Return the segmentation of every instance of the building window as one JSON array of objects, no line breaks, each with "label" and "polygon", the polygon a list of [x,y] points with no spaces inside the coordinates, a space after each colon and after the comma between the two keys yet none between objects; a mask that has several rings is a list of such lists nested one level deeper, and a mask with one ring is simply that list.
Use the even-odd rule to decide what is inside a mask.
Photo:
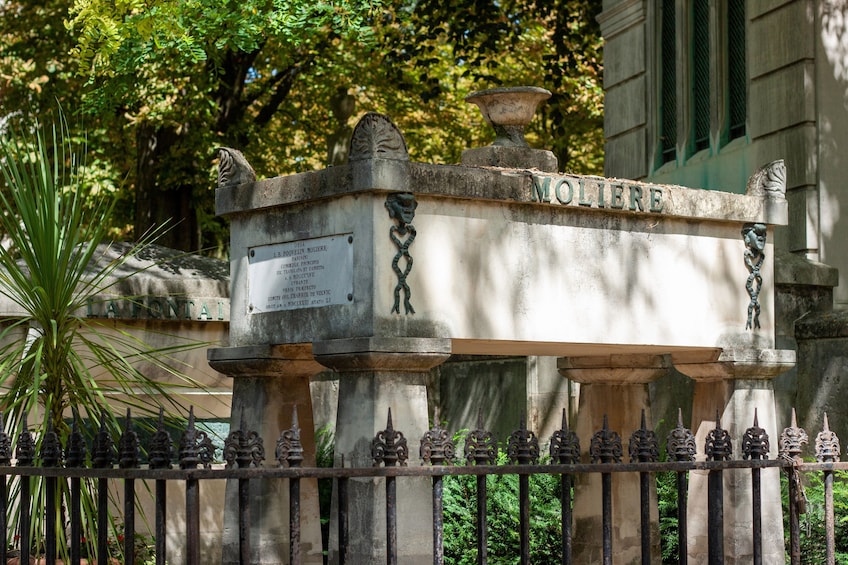
[{"label": "building window", "polygon": [[746,46],[745,27],[746,21],[745,0],[729,0],[727,10],[727,32],[728,82],[727,103],[729,124],[728,125],[728,138],[733,139],[746,136],[747,101],[746,76]]},{"label": "building window", "polygon": [[677,96],[676,92],[677,76],[676,69],[677,61],[675,11],[675,0],[663,0],[661,8],[661,89],[659,113],[660,117],[660,131],[661,163],[676,161],[677,125]]},{"label": "building window", "polygon": [[709,4],[708,0],[694,0],[692,6],[692,49],[691,56],[692,66],[691,73],[692,95],[692,137],[693,147],[696,152],[708,148],[710,143],[710,61]]}]

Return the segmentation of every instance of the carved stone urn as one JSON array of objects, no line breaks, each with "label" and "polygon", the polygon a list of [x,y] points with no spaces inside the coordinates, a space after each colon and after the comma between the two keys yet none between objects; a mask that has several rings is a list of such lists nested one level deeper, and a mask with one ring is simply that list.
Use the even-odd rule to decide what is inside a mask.
[{"label": "carved stone urn", "polygon": [[497,88],[475,92],[467,96],[465,100],[478,106],[486,122],[492,125],[496,133],[496,138],[492,145],[510,147],[529,147],[524,138],[525,127],[529,124],[539,104],[551,97],[551,92],[543,88],[526,86]]}]

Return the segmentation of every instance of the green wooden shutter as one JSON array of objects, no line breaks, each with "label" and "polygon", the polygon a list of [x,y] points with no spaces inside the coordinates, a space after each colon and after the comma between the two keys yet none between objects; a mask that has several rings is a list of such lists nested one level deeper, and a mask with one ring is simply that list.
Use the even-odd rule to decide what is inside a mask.
[{"label": "green wooden shutter", "polygon": [[676,90],[676,49],[675,0],[663,0],[661,10],[661,68],[660,121],[661,161],[664,163],[676,160],[677,123],[676,114],[677,109]]},{"label": "green wooden shutter", "polygon": [[746,23],[745,0],[729,0],[727,16],[728,28],[728,47],[727,51],[728,61],[728,134],[729,140],[744,136],[746,132],[747,102],[746,79],[746,40],[745,27]]},{"label": "green wooden shutter", "polygon": [[693,116],[692,126],[693,144],[696,152],[709,147],[710,125],[710,59],[709,8],[708,0],[694,0],[693,5],[692,30],[692,106]]}]

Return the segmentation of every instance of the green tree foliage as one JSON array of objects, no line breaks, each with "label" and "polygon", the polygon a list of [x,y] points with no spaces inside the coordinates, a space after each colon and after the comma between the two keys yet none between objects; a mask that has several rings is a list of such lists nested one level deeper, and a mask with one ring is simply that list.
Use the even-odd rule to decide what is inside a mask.
[{"label": "green tree foliage", "polygon": [[[488,539],[487,554],[489,563],[503,565],[520,563],[519,514],[519,479],[517,475],[493,475],[486,478]],[[456,565],[473,565],[477,563],[475,524],[476,520],[477,489],[475,476],[462,475],[444,477],[444,540],[445,562]],[[557,563],[561,561],[562,534],[561,523],[560,476],[536,474],[530,476],[530,551],[532,563]],[[507,464],[506,457],[502,452],[499,456],[498,464]]]},{"label": "green tree foliage", "polygon": [[121,195],[119,228],[137,236],[173,217],[179,223],[161,243],[181,249],[212,248],[224,253],[227,227],[214,216],[215,147],[232,146],[242,150],[262,178],[323,167],[327,158],[327,135],[352,124],[338,124],[330,110],[330,101],[342,90],[356,101],[356,115],[372,110],[388,114],[405,134],[413,160],[458,163],[462,150],[491,142],[492,135],[476,108],[462,100],[472,91],[499,86],[530,85],[546,87],[555,94],[538,112],[527,138],[532,145],[554,150],[564,171],[602,173],[601,39],[595,17],[601,10],[601,0],[463,0],[435,1],[337,0],[329,3],[306,0],[242,0],[238,2],[203,0],[50,0],[46,5],[30,0],[5,0],[0,7],[0,94],[13,103],[4,105],[0,116],[21,109],[37,110],[56,101],[83,112],[93,159],[102,159],[101,179]]}]

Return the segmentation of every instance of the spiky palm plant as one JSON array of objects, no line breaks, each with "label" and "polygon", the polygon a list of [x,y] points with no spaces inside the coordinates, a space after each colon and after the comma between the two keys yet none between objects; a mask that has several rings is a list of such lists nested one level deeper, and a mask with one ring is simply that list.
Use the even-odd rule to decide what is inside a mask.
[{"label": "spiky palm plant", "polygon": [[[36,122],[30,131],[18,130],[0,135],[0,228],[4,241],[0,249],[0,293],[15,310],[0,326],[0,406],[13,441],[28,420],[36,431],[55,429],[64,445],[70,432],[67,422],[71,414],[88,419],[94,429],[104,423],[116,436],[120,427],[117,416],[131,406],[135,414],[157,414],[161,402],[186,414],[172,388],[174,382],[197,387],[173,363],[173,354],[203,344],[174,337],[169,348],[153,348],[114,321],[85,316],[89,304],[107,299],[110,291],[134,273],[122,268],[156,239],[155,232],[117,253],[103,253],[109,242],[109,219],[113,205],[108,196],[91,199],[84,181],[84,147],[73,146],[66,121],[60,114],[56,124],[46,129]],[[65,486],[55,501],[44,501],[44,493],[36,489],[33,504],[34,518],[29,538],[37,548],[43,538],[43,514],[52,510],[64,523],[69,493]],[[143,372],[144,364],[151,364],[176,376],[168,386],[152,379]],[[92,499],[83,501],[84,526],[92,534],[96,525]],[[59,554],[67,551],[68,543],[60,526]],[[10,534],[19,526],[12,516]],[[37,452],[43,433],[38,433],[36,448]]]}]

